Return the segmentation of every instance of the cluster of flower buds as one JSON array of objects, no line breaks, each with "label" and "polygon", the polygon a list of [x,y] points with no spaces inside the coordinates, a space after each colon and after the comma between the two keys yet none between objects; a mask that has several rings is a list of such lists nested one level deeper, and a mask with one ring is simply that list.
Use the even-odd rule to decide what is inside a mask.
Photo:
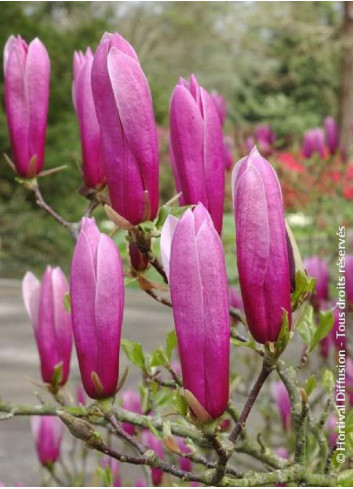
[{"label": "cluster of flower buds", "polygon": [[306,131],[303,137],[302,146],[301,148],[302,154],[305,158],[311,158],[316,154],[323,158],[328,157],[326,156],[336,154],[339,148],[339,138],[337,125],[335,119],[329,115],[324,121],[324,128],[317,127]]},{"label": "cluster of flower buds", "polygon": [[262,124],[258,124],[255,128],[253,136],[248,136],[245,141],[246,152],[251,152],[251,151],[255,144],[258,146],[262,154],[269,156],[273,151],[276,140],[276,135],[270,125]]}]

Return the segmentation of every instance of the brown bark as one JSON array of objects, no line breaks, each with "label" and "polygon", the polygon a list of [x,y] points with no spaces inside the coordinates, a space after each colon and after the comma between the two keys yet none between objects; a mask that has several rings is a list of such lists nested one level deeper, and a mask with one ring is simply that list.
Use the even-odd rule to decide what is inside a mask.
[{"label": "brown bark", "polygon": [[352,150],[353,144],[353,1],[346,1],[344,4],[344,19],[342,27],[342,55],[341,78],[341,83],[339,105],[340,142],[342,149],[348,152]]}]

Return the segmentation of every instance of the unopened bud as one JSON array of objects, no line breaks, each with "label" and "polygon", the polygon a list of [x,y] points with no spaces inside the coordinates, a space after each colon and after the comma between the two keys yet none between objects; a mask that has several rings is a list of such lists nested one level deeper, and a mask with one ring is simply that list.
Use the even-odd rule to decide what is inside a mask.
[{"label": "unopened bud", "polygon": [[66,425],[73,436],[86,442],[90,441],[94,435],[95,431],[93,427],[86,420],[75,417],[65,411],[58,411],[57,414],[62,421]]}]

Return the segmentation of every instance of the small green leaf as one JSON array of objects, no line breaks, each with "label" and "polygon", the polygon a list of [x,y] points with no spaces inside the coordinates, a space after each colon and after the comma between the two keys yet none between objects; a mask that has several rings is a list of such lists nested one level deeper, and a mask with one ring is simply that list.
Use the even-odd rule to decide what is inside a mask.
[{"label": "small green leaf", "polygon": [[332,309],[325,311],[319,311],[319,323],[315,330],[311,343],[310,347],[310,351],[314,349],[317,344],[329,334],[334,324],[334,319],[333,310]]},{"label": "small green leaf", "polygon": [[59,386],[62,380],[63,376],[63,363],[61,362],[54,367],[51,384],[54,388],[55,389],[57,389]]},{"label": "small green leaf", "polygon": [[104,468],[100,466],[99,465],[96,469],[97,475],[100,479],[102,482],[104,487],[112,487],[114,482],[113,479],[113,475],[111,470],[109,466],[108,466]]},{"label": "small green leaf", "polygon": [[168,364],[168,360],[166,357],[166,355],[162,348],[158,348],[160,349],[155,350],[152,355],[152,358],[150,366],[152,367],[159,366],[166,366],[164,365]]},{"label": "small green leaf", "polygon": [[175,390],[174,396],[173,399],[173,406],[179,414],[185,417],[187,415],[188,409],[188,405],[184,397],[180,394],[179,390]]},{"label": "small green leaf", "polygon": [[166,341],[166,354],[169,361],[170,362],[172,358],[172,355],[173,351],[177,346],[177,339],[175,330],[173,330],[167,334]]},{"label": "small green leaf", "polygon": [[252,339],[248,341],[243,341],[239,339],[235,338],[231,338],[231,344],[236,347],[247,347],[253,350],[256,350],[257,348],[255,341]]},{"label": "small green leaf", "polygon": [[329,394],[330,394],[333,392],[335,385],[335,379],[334,375],[330,370],[326,369],[325,370],[322,376],[322,385],[325,391]]},{"label": "small green leaf", "polygon": [[304,270],[297,270],[295,277],[295,285],[296,287],[294,291],[291,296],[292,308],[296,308],[301,302],[311,294],[315,287],[316,283],[316,279],[308,276]]},{"label": "small green leaf", "polygon": [[140,343],[129,340],[123,339],[121,343],[124,351],[129,360],[135,365],[144,371],[146,371],[146,364],[142,346]]},{"label": "small green leaf", "polygon": [[317,385],[317,383],[315,375],[311,375],[305,382],[305,388],[308,398],[312,392],[313,392]]},{"label": "small green leaf", "polygon": [[290,337],[290,331],[288,319],[288,313],[287,311],[283,309],[282,318],[282,326],[275,346],[276,356],[278,358],[285,349],[289,341]]},{"label": "small green leaf", "polygon": [[64,307],[66,311],[70,313],[71,311],[71,305],[70,296],[69,292],[66,292],[64,296]]},{"label": "small green leaf", "polygon": [[316,325],[314,319],[314,313],[312,305],[307,304],[304,311],[301,315],[300,319],[297,324],[296,328],[301,336],[305,344],[308,346],[311,344],[314,331]]},{"label": "small green leaf", "polygon": [[154,223],[151,221],[145,221],[141,223],[140,223],[138,227],[145,234],[150,234],[155,231],[156,231],[156,227]]},{"label": "small green leaf", "polygon": [[163,205],[161,207],[158,215],[154,222],[155,222],[155,226],[157,229],[161,229],[165,221],[169,215],[173,215],[175,217],[181,217],[187,209],[194,207],[193,205],[183,206],[169,206]]},{"label": "small green leaf", "polygon": [[337,486],[342,487],[352,487],[353,485],[353,469],[348,469],[343,471],[338,474],[337,482]]}]

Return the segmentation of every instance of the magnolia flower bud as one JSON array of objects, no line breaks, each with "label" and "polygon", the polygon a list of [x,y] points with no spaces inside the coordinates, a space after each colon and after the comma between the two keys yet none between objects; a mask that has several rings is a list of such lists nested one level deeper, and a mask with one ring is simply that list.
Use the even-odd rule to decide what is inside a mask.
[{"label": "magnolia flower bud", "polygon": [[19,36],[10,36],[4,48],[5,101],[7,120],[11,141],[14,162],[17,172],[23,177],[34,177],[41,171],[44,161],[45,137],[46,133],[49,93],[50,61],[46,48],[38,38],[34,39],[29,45]]},{"label": "magnolia flower bud", "polygon": [[94,102],[102,136],[103,154],[107,176],[107,182],[112,206],[116,212],[133,224],[138,224],[145,220],[153,220],[157,214],[159,202],[159,175],[157,134],[153,111],[152,100],[148,82],[140,65],[136,53],[130,44],[119,34],[105,33],[95,53],[92,68],[92,87]]},{"label": "magnolia flower bud", "polygon": [[70,290],[74,338],[83,385],[86,392],[90,397],[96,399],[109,397],[115,394],[117,385],[119,369],[119,355],[124,299],[124,285],[122,261],[118,250],[113,240],[106,235],[99,232],[94,219],[83,218],[81,231],[76,244],[71,267]]},{"label": "magnolia flower bud", "polygon": [[224,194],[225,171],[224,166],[224,151],[222,129],[220,119],[215,105],[209,93],[198,84],[196,77],[192,75],[189,82],[183,79],[180,80],[173,92],[170,104],[170,155],[178,193],[183,192],[179,203],[186,205],[202,203],[210,213],[216,229],[220,235],[222,229]]},{"label": "magnolia flower bud", "polygon": [[246,317],[249,328],[256,341],[263,343],[277,341],[282,325],[284,310],[288,315],[289,326],[291,323],[291,276],[289,262],[289,253],[286,232],[281,188],[276,173],[270,164],[254,148],[250,154],[238,162],[233,171],[233,181],[232,185],[236,231],[236,247],[239,278]]},{"label": "magnolia flower bud", "polygon": [[193,211],[187,210],[180,220],[169,215],[162,230],[161,241],[161,253],[164,266],[169,279],[175,325],[178,341],[184,388],[190,392],[211,418],[216,419],[226,410],[229,394],[229,349],[230,339],[228,288],[224,254],[221,241],[215,229],[209,214],[202,204],[198,204]]},{"label": "magnolia flower bud", "polygon": [[80,51],[74,53],[73,68],[73,78],[72,91],[73,101],[79,124],[82,152],[82,162],[83,176],[86,186],[99,189],[105,184],[105,172],[102,149],[100,129],[96,114],[93,98],[91,83],[91,75],[93,59],[93,53],[88,47],[85,54]]},{"label": "magnolia flower bud", "polygon": [[[72,331],[71,316],[65,307],[65,298],[68,291],[68,285],[65,276],[59,267],[55,268],[48,266],[43,276],[42,283],[30,272],[27,272],[23,280],[22,285],[23,298],[27,312],[31,320],[40,359],[42,380],[46,383],[64,385],[69,375],[72,346]],[[55,379],[57,368],[61,368],[61,378]]]},{"label": "magnolia flower bud", "polygon": [[43,466],[50,465],[56,462],[59,458],[62,439],[64,431],[64,425],[58,417],[54,416],[31,416],[31,422],[32,432],[35,443],[38,456],[40,462]]}]

